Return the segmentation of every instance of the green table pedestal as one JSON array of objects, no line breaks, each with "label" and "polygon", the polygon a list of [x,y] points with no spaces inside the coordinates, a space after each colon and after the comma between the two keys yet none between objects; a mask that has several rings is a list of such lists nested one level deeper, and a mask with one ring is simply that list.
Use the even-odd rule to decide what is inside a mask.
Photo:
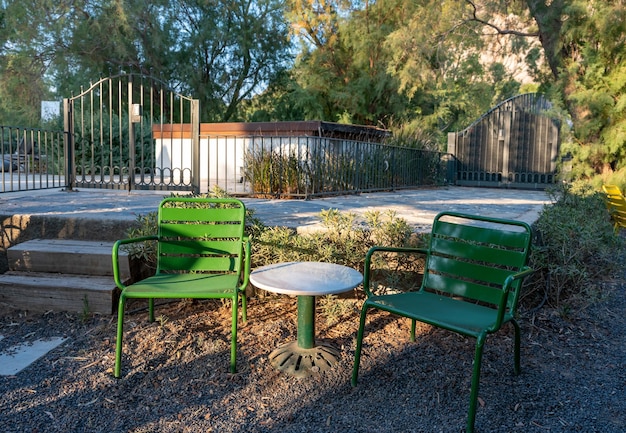
[{"label": "green table pedestal", "polygon": [[274,350],[270,355],[270,362],[276,369],[297,377],[306,377],[312,374],[330,369],[336,363],[340,357],[339,351],[330,345],[322,343],[316,345],[315,338],[315,296],[298,296],[297,314],[298,318],[297,329],[297,341],[286,344]]}]

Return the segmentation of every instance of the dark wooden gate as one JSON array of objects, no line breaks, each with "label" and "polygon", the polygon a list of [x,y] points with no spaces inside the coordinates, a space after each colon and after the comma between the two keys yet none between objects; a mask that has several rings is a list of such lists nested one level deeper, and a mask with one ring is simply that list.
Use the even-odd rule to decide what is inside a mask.
[{"label": "dark wooden gate", "polygon": [[525,94],[508,99],[489,111],[465,130],[448,134],[448,153],[452,154],[456,160],[456,175],[455,184],[469,186],[507,187],[531,189],[543,189],[556,182],[557,164],[560,142],[560,125],[558,120],[548,115],[552,104],[540,94]]}]

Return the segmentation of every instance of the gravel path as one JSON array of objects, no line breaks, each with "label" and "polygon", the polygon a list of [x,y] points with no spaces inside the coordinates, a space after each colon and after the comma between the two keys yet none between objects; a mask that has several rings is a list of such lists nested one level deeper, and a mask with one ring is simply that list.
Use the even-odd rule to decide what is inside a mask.
[{"label": "gravel path", "polygon": [[[416,343],[409,342],[409,322],[383,313],[371,313],[364,345],[359,386],[349,386],[360,301],[353,298],[318,304],[318,337],[328,339],[342,350],[342,358],[333,370],[304,379],[296,379],[272,369],[267,356],[278,345],[295,337],[295,299],[284,295],[250,299],[248,324],[239,329],[238,374],[228,374],[229,344],[229,309],[219,301],[169,303],[157,308],[157,322],[150,324],[141,304],[133,304],[127,318],[122,379],[113,379],[115,320],[109,316],[84,317],[62,313],[30,314],[0,306],[0,351],[24,341],[63,336],[67,341],[15,376],[0,376],[0,425],[3,432],[432,432],[463,432],[466,422],[474,341],[422,325]],[[533,315],[522,314],[522,375],[512,374],[512,330],[508,328],[487,339],[481,378],[480,403],[476,424],[476,432],[626,432],[626,303],[625,284],[618,283],[606,288],[604,300],[566,318],[547,308]]]}]

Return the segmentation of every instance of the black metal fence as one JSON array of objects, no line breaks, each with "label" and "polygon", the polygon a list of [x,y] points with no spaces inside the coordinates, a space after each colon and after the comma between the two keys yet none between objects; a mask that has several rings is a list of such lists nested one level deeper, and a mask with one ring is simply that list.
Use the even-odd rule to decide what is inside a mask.
[{"label": "black metal fence", "polygon": [[2,159],[0,166],[0,192],[7,192],[40,189],[65,187],[65,180],[66,161],[64,148],[65,142],[65,133],[61,131],[4,126],[0,126],[0,155]]},{"label": "black metal fence", "polygon": [[101,79],[80,90],[79,94],[63,100],[63,132],[0,126],[1,192],[60,187],[70,190],[77,188],[185,190],[205,193],[217,186],[230,194],[280,197],[309,198],[318,196],[411,188],[426,185],[440,185],[455,177],[446,154],[365,141],[350,135],[330,137],[303,132],[260,134],[254,131],[255,136],[213,136],[201,130],[198,100],[174,92],[160,79],[139,74],[121,74]]},{"label": "black metal fence", "polygon": [[[434,152],[377,143],[318,137],[246,137],[240,139],[245,151],[240,180],[251,194],[278,197],[310,197],[403,189],[427,185],[443,185],[452,174],[447,154],[440,152]],[[208,141],[219,142],[219,137],[213,137]]]}]

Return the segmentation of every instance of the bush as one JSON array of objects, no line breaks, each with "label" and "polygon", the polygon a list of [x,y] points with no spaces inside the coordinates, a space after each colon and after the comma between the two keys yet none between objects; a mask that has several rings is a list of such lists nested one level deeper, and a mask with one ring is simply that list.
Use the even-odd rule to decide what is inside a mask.
[{"label": "bush", "polygon": [[537,309],[547,304],[564,312],[577,305],[585,304],[599,295],[601,283],[608,277],[614,276],[621,267],[620,259],[624,244],[621,238],[615,235],[608,211],[605,205],[603,195],[587,183],[560,184],[548,191],[554,204],[545,206],[533,227],[534,237],[530,266],[536,271],[527,282],[521,296],[521,301],[524,307]]},{"label": "bush", "polygon": [[371,246],[379,244],[398,246],[405,246],[417,242],[410,227],[404,219],[398,218],[392,210],[385,213],[375,212],[366,212],[364,224],[360,225],[356,223],[354,213],[343,213],[335,209],[328,209],[321,212],[320,217],[325,230],[317,232],[304,234],[298,234],[292,229],[284,227],[270,227],[260,232],[253,242],[253,249],[252,258],[254,267],[273,263],[295,261],[316,261],[331,262],[341,264],[362,270],[364,258],[367,251]]}]

